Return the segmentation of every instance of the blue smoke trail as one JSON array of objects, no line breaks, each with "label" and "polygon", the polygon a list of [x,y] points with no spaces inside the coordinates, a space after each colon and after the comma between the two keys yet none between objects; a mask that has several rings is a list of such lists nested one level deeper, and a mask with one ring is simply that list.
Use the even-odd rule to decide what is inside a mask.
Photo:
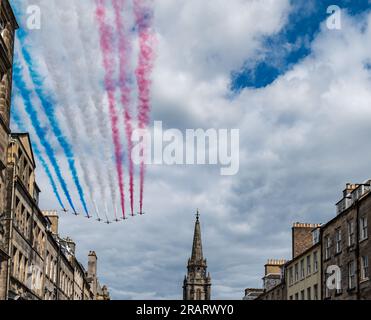
[{"label": "blue smoke trail", "polygon": [[[65,210],[65,206],[64,206],[56,184],[48,166],[40,150],[37,145],[37,144],[32,141],[31,141],[33,152],[34,153],[41,164],[47,176],[52,187],[53,192],[55,195],[59,203],[63,210]],[[12,108],[11,115],[12,119],[16,124],[21,131],[26,132],[28,132],[27,131],[21,119],[18,114],[14,111],[14,108]]]},{"label": "blue smoke trail", "polygon": [[46,138],[46,133],[45,129],[41,127],[39,117],[38,119],[37,113],[32,103],[31,92],[28,88],[22,76],[22,69],[19,58],[16,52],[15,57],[15,61],[13,70],[14,84],[18,89],[24,101],[25,105],[25,109],[31,120],[33,126],[40,141],[43,146],[54,169],[60,183],[63,191],[72,209],[76,212],[75,207],[73,203],[70,195],[65,181],[63,177],[52,147]]},{"label": "blue smoke trail", "polygon": [[52,100],[52,97],[46,95],[43,91],[43,80],[40,76],[35,67],[33,61],[29,52],[27,48],[26,40],[27,34],[22,28],[17,31],[17,37],[20,43],[22,53],[25,60],[33,83],[35,87],[35,91],[41,102],[42,107],[51,125],[53,132],[61,146],[67,158],[72,177],[75,184],[82,204],[85,212],[89,216],[87,205],[85,199],[84,192],[80,183],[77,172],[75,164],[74,154],[72,148],[69,143],[63,135],[55,115],[54,109],[53,105],[56,103]]}]

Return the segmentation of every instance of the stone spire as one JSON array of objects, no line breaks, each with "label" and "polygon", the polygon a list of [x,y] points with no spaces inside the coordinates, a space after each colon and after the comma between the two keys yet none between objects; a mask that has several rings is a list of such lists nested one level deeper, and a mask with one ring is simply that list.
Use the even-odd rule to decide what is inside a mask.
[{"label": "stone spire", "polygon": [[195,263],[203,260],[202,244],[201,235],[201,231],[199,219],[199,211],[197,210],[195,226],[194,233],[193,243],[192,250],[191,261]]},{"label": "stone spire", "polygon": [[191,258],[188,261],[188,265],[187,267],[188,271],[183,283],[183,300],[210,300],[211,292],[211,278],[207,271],[207,263],[203,256],[201,234],[200,222],[199,217],[199,211],[197,210],[196,218],[193,241]]}]

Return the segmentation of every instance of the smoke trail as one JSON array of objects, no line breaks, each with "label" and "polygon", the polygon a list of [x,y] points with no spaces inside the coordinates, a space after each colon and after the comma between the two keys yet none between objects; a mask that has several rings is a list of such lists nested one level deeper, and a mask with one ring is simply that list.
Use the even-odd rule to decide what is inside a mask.
[{"label": "smoke trail", "polygon": [[[104,158],[105,166],[107,169],[108,182],[112,203],[115,207],[117,198],[115,179],[110,157],[111,152],[110,147],[111,141],[109,135],[109,129],[107,125],[107,119],[105,114],[102,109],[102,98],[100,94],[100,89],[96,80],[98,77],[96,71],[96,57],[92,57],[91,48],[86,44],[92,41],[92,36],[89,32],[88,36],[84,32],[87,28],[83,24],[84,19],[76,17],[78,24],[78,28],[79,36],[83,49],[82,51],[85,62],[85,73],[87,74],[88,82],[90,89],[91,97],[96,116],[96,120],[99,133],[103,140]],[[79,1],[73,1],[75,13],[83,11],[78,7]]]},{"label": "smoke trail", "polygon": [[[83,86],[86,81],[84,77],[85,71],[80,66],[78,62],[74,64],[74,71],[71,64],[67,64],[68,72],[64,69],[62,75],[61,68],[54,62],[56,61],[54,57],[58,55],[58,52],[52,52],[48,51],[44,56],[46,65],[52,80],[56,92],[58,96],[58,101],[62,103],[65,111],[63,114],[69,126],[72,144],[76,146],[79,145],[79,132],[77,128],[78,124],[74,113],[76,109],[80,111],[83,117],[86,136],[93,136],[95,128],[94,123],[89,110],[89,99]],[[89,194],[90,200],[93,201],[94,197],[94,190],[90,172],[89,171],[88,162],[84,154],[80,152],[80,165],[82,169],[83,178]],[[104,181],[98,161],[92,161],[98,181],[97,185],[100,190],[100,195],[105,198],[103,183]],[[73,42],[75,38],[66,38],[66,34],[64,31],[62,39],[68,57],[73,57],[74,51],[71,47],[76,48],[77,44]],[[99,214],[95,205],[95,210],[97,218],[99,219]],[[70,80],[66,79],[66,74],[69,74]],[[70,83],[73,83],[73,91],[71,88]],[[59,18],[63,20],[64,16]],[[74,102],[77,97],[77,103]],[[78,108],[74,108],[76,104]],[[71,77],[72,72],[74,76]]]},{"label": "smoke trail", "polygon": [[[52,187],[53,192],[57,199],[62,209],[65,210],[65,207],[61,199],[58,189],[51,172],[48,165],[36,143],[35,143],[31,140],[32,147],[33,149],[33,153],[34,153],[41,164],[47,176]],[[26,128],[25,128],[23,123],[18,114],[14,111],[14,106],[11,113],[12,119],[12,121],[14,121],[20,130],[24,132],[27,132]]]},{"label": "smoke trail", "polygon": [[[153,10],[152,1],[134,0],[134,13],[139,36],[139,49],[140,49],[138,61],[138,65],[136,71],[136,76],[139,93],[138,102],[138,125],[140,129],[144,129],[149,125],[150,105],[150,89],[151,83],[150,76],[153,70],[154,58],[154,45],[155,37],[153,31],[151,30],[152,26],[154,13]],[[140,165],[140,212],[142,215],[143,205],[144,180],[145,176],[145,165],[143,159]],[[142,155],[145,150],[141,150]]]},{"label": "smoke trail", "polygon": [[125,218],[124,183],[123,185],[122,153],[118,125],[118,117],[115,105],[115,85],[113,79],[114,69],[112,53],[112,41],[113,33],[110,27],[106,24],[105,19],[106,13],[104,4],[104,0],[96,0],[96,17],[99,25],[100,37],[100,44],[103,55],[103,65],[105,69],[105,85],[108,96],[109,107],[111,122],[113,139],[115,152],[116,166],[118,177],[120,196],[123,218]]},{"label": "smoke trail", "polygon": [[[61,104],[63,100],[66,102],[62,104],[64,110],[63,115],[68,123],[68,127],[70,132],[71,142],[73,146],[78,146],[79,142],[79,136],[76,123],[76,118],[73,113],[74,112],[74,108],[68,100],[69,100],[70,93],[66,90],[67,82],[62,80],[63,79],[58,72],[58,66],[50,58],[50,54],[44,54],[44,60],[49,74],[53,84],[53,86],[57,95],[57,99]],[[91,180],[89,171],[86,165],[87,163],[84,155],[80,153],[80,163],[82,170],[83,178],[87,187],[90,199],[94,198],[93,191],[93,185]]]},{"label": "smoke trail", "polygon": [[51,125],[53,132],[61,146],[67,158],[68,164],[82,204],[85,212],[88,217],[89,215],[85,199],[84,192],[81,186],[78,176],[75,164],[74,154],[72,148],[69,143],[63,135],[55,115],[54,108],[52,99],[44,94],[42,87],[43,87],[43,82],[39,74],[34,66],[30,53],[28,51],[25,40],[26,36],[26,32],[21,29],[18,32],[18,39],[21,46],[21,50],[25,60],[33,83],[35,87],[35,91],[41,103],[43,109]]},{"label": "smoke trail", "polygon": [[61,185],[63,191],[72,209],[76,212],[75,208],[65,181],[63,177],[55,155],[55,153],[52,147],[46,138],[46,131],[41,127],[39,118],[35,109],[32,103],[31,92],[28,88],[22,76],[22,71],[23,69],[19,61],[20,61],[18,56],[16,52],[16,61],[14,65],[13,73],[15,86],[17,87],[24,101],[25,105],[25,110],[29,116],[36,133],[51,163],[59,181]]},{"label": "smoke trail", "polygon": [[130,89],[128,75],[130,67],[128,62],[130,59],[130,42],[125,34],[125,27],[122,15],[124,4],[124,0],[112,0],[112,4],[115,12],[115,19],[116,31],[119,37],[119,59],[120,63],[119,70],[119,83],[121,94],[121,103],[124,109],[124,115],[125,129],[128,147],[129,179],[130,202],[131,214],[134,215],[134,164],[131,156],[133,147],[132,139],[131,139],[133,130],[132,127],[132,118],[130,110]]}]

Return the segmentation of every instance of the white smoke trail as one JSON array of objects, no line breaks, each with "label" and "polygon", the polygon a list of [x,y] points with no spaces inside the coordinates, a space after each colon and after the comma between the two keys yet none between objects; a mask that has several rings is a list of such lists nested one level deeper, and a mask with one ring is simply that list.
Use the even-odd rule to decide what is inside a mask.
[{"label": "white smoke trail", "polygon": [[[100,78],[97,71],[96,64],[97,59],[92,53],[93,43],[94,39],[90,33],[85,32],[85,30],[89,30],[88,26],[84,25],[85,20],[78,16],[77,12],[81,13],[85,11],[81,7],[81,1],[73,1],[74,6],[73,11],[74,18],[77,22],[77,30],[81,45],[83,54],[83,63],[85,67],[88,80],[89,91],[91,95],[90,97],[95,111],[97,126],[99,133],[103,140],[105,162],[107,170],[108,180],[113,206],[116,207],[117,194],[116,191],[117,182],[115,180],[115,176],[110,156],[109,156],[112,152],[109,147],[112,143],[109,131],[107,115],[102,111],[102,98],[101,89],[99,86],[97,79]],[[97,44],[99,39],[95,39]]]},{"label": "white smoke trail", "polygon": [[[78,33],[72,35],[66,31],[62,32],[61,36],[66,57],[75,63],[68,64],[71,85],[74,90],[74,101],[82,115],[85,132],[88,137],[95,137],[95,130],[98,126],[99,132],[103,139],[104,155],[113,205],[116,201],[116,191],[113,176],[112,166],[109,162],[109,154],[112,154],[109,148],[111,142],[108,135],[107,120],[104,119],[104,112],[102,112],[102,97],[99,93],[99,88],[97,83],[96,85],[97,78],[92,72],[94,63],[88,63],[86,58],[87,54],[92,49],[82,47],[85,43],[81,36],[81,19],[77,15],[76,9],[71,8],[70,3],[66,2],[55,1],[54,6],[59,8],[58,20],[60,25],[69,20],[69,27]],[[97,183],[102,200],[106,205],[106,179],[102,174],[101,163],[93,160],[93,164],[97,179]],[[95,147],[97,154],[101,154],[101,149],[99,149],[97,143],[90,144]],[[92,115],[92,105],[94,108],[96,117]],[[81,160],[85,161],[84,155]],[[74,127],[71,131],[75,131]],[[86,166],[85,173],[87,173]]]},{"label": "white smoke trail", "polygon": [[[77,101],[73,97],[70,82],[67,77],[73,78],[69,69],[71,64],[66,62],[63,66],[67,66],[67,71],[62,68],[56,57],[60,57],[60,50],[61,46],[49,45],[48,50],[44,50],[44,59],[52,84],[54,88],[58,103],[63,107],[63,115],[66,121],[70,134],[71,141],[77,151],[80,149],[75,147],[78,146],[82,147],[80,143],[77,119],[75,111],[76,105],[82,101],[75,102]],[[88,163],[86,158],[84,152],[80,152],[79,159],[80,166],[82,170],[84,181],[89,193],[89,197],[93,200],[95,195],[91,175],[89,171]],[[41,33],[43,38],[42,40],[44,44],[50,42],[50,39],[47,34]]]}]

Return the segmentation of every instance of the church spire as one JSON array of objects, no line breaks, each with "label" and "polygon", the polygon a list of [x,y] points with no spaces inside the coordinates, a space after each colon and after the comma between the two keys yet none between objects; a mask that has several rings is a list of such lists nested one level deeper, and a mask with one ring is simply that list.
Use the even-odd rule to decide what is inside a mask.
[{"label": "church spire", "polygon": [[195,225],[193,242],[191,260],[193,262],[202,261],[203,259],[202,244],[201,235],[201,231],[199,219],[199,211],[197,208],[196,220]]},{"label": "church spire", "polygon": [[207,271],[207,263],[203,256],[201,235],[200,220],[200,215],[198,210],[197,210],[193,241],[191,258],[188,261],[187,269],[188,271],[186,276],[183,282],[183,300],[210,300],[211,292],[211,278]]}]

